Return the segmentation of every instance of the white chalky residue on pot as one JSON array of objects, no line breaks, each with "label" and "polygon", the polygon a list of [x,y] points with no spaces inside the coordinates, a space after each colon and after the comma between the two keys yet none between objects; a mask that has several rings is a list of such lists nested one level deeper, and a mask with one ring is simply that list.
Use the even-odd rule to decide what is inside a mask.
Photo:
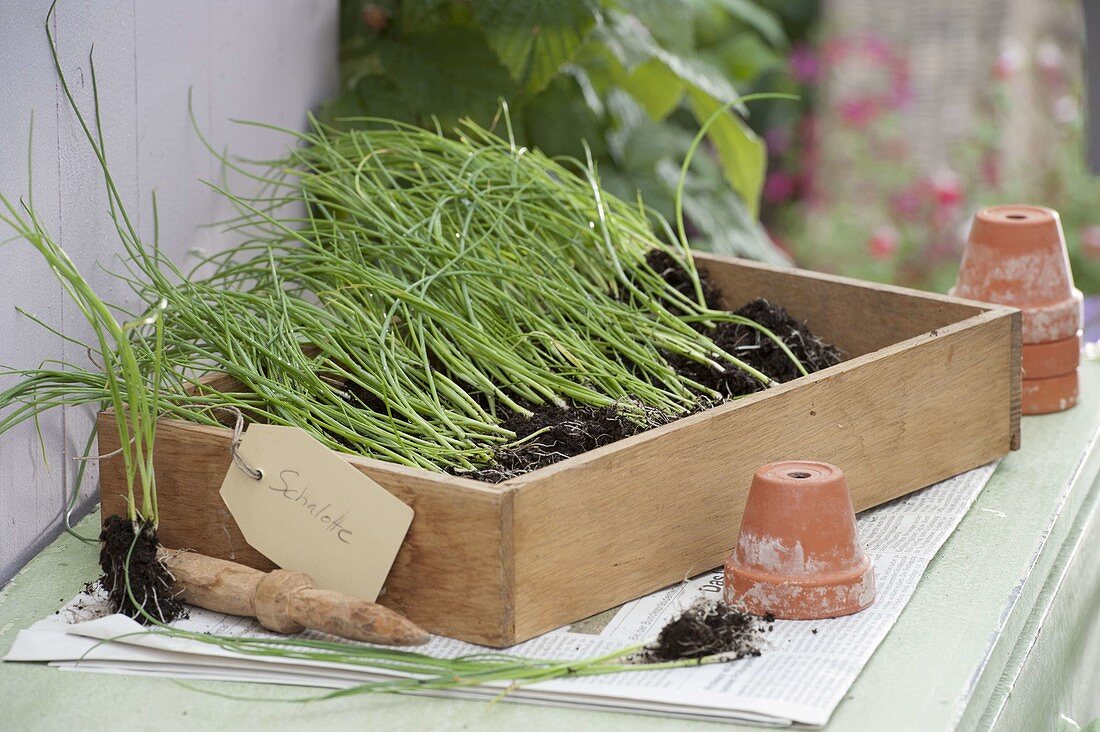
[{"label": "white chalky residue on pot", "polygon": [[1079,330],[1083,315],[1083,299],[1079,291],[1075,289],[1071,298],[1051,305],[1031,307],[1023,310],[1023,338],[1025,343],[1043,343],[1070,337]]},{"label": "white chalky residue on pot", "polygon": [[786,603],[789,593],[785,592],[776,592],[776,586],[765,583],[754,582],[750,588],[738,599],[751,601],[751,605],[773,610]]},{"label": "white chalky residue on pot", "polygon": [[811,611],[804,619],[835,616],[839,608],[863,609],[870,606],[875,598],[875,580],[873,566],[864,575],[858,584],[846,586],[832,586],[828,585],[806,586],[793,583],[772,584],[765,582],[755,582],[739,598],[727,593],[727,602],[733,604],[749,602],[757,607],[764,608],[780,617],[794,619],[792,608],[807,606],[820,609],[818,613]]},{"label": "white chalky residue on pot", "polygon": [[811,573],[822,569],[814,559],[806,557],[801,543],[796,542],[793,547],[789,547],[775,537],[761,537],[743,532],[739,540],[740,557],[744,565],[761,567],[769,571],[786,574],[796,574]]},{"label": "white chalky residue on pot", "polygon": [[[1039,252],[1025,255],[997,258],[989,269],[981,284],[983,289],[989,288],[989,297],[1005,303],[1023,302],[1030,305],[1042,301],[1053,302],[1057,297],[1057,293],[1064,290],[1067,284],[1065,280],[1065,270],[1058,259],[1048,256],[1046,252]],[[1011,283],[1012,289],[1007,289],[1006,283]]]},{"label": "white chalky residue on pot", "polygon": [[[1001,276],[990,276],[973,287],[961,285],[951,288],[948,294],[1022,308],[1022,336],[1025,343],[1045,343],[1072,336],[1079,328],[1082,317],[1083,299],[1079,290],[1073,289],[1070,298],[1051,301],[1051,293],[1062,292],[1065,286],[1059,271],[1051,272],[1049,267],[1040,273],[1032,284],[1045,283],[1042,287],[1034,287],[1035,293],[1022,298],[1020,292],[1003,288],[993,288],[988,282],[1001,280]],[[1030,269],[1021,264],[1020,269]],[[1045,304],[1032,304],[1045,301]]]},{"label": "white chalky residue on pot", "polygon": [[872,604],[876,596],[875,568],[872,563],[858,585],[858,603],[861,608],[866,608]]}]

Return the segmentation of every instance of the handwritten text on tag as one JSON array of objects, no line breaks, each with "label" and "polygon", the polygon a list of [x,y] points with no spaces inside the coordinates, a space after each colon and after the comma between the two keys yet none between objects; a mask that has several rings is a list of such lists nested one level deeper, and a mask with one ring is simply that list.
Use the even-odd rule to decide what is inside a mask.
[{"label": "handwritten text on tag", "polygon": [[237,452],[249,467],[263,471],[259,481],[232,463],[222,484],[221,495],[249,544],[282,568],[307,572],[319,588],[339,591],[373,601],[377,598],[413,518],[413,510],[325,446],[298,428],[252,423],[245,432]]}]

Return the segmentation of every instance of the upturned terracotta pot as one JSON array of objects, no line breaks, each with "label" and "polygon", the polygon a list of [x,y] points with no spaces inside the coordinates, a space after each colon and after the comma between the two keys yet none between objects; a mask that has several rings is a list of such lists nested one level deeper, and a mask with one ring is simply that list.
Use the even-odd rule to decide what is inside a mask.
[{"label": "upturned terracotta pot", "polygon": [[1077,369],[1069,373],[1048,378],[1022,379],[1022,413],[1026,415],[1046,414],[1066,410],[1076,405],[1078,400],[1078,389],[1079,375]]},{"label": "upturned terracotta pot", "polygon": [[753,477],[736,547],[725,566],[725,602],[753,614],[789,619],[818,619],[850,614],[868,607],[876,597],[873,565],[859,543],[853,508],[843,472],[835,466],[823,462],[787,461],[762,466]]},{"label": "upturned terracotta pot", "polygon": [[1080,363],[1081,341],[1081,331],[1072,337],[1045,343],[1023,344],[1022,349],[1022,359],[1023,375],[1025,379],[1048,378],[1067,374],[1076,370]]},{"label": "upturned terracotta pot", "polygon": [[1037,206],[1008,205],[983,208],[975,215],[953,293],[957,296],[1016,307],[1023,311],[1023,343],[1043,343],[1070,338],[1081,329],[1083,296],[1074,287],[1059,215],[1055,210]]}]

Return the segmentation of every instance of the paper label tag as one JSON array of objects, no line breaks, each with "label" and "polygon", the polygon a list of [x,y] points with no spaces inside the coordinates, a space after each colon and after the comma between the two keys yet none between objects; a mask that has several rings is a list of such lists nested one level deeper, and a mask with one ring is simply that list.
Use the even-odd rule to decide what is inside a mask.
[{"label": "paper label tag", "polygon": [[372,601],[376,600],[412,520],[414,510],[299,428],[251,423],[245,431],[238,452],[247,465],[264,473],[258,481],[231,463],[219,493],[237,523],[248,543],[281,568],[307,572],[319,588],[338,591]]}]

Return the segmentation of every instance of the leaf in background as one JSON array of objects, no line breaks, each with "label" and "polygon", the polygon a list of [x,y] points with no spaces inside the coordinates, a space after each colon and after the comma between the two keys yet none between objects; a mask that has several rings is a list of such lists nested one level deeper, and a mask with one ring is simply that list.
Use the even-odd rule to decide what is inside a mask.
[{"label": "leaf in background", "polygon": [[448,17],[450,0],[400,0],[399,4],[402,28],[406,32],[417,32],[429,30],[438,25]]},{"label": "leaf in background", "polygon": [[670,70],[686,83],[713,99],[722,103],[727,103],[737,99],[739,95],[736,89],[719,70],[700,59],[685,59],[662,50],[657,57],[667,65]]},{"label": "leaf in background", "polygon": [[653,59],[637,66],[623,82],[622,86],[646,111],[654,121],[661,121],[678,107],[684,94],[684,85],[680,78],[663,62],[658,59]]},{"label": "leaf in background", "polygon": [[[730,111],[721,115],[710,127],[708,135],[721,161],[724,176],[731,186],[743,199],[752,217],[758,216],[760,195],[766,171],[766,149],[763,143],[734,112]],[[688,95],[697,121],[702,124],[723,105],[698,88],[689,88]]]},{"label": "leaf in background", "polygon": [[[686,86],[693,113],[700,125],[722,105],[736,100],[740,95],[719,70],[702,61],[684,59],[661,48],[637,18],[619,13],[609,13],[607,22],[600,26],[597,35],[627,71],[632,73],[637,69],[656,63],[662,64]],[[729,112],[710,126],[708,136],[721,161],[725,179],[737,194],[741,196],[753,217],[758,214],[760,196],[766,170],[766,150],[763,143],[735,113]],[[656,106],[653,100],[644,95],[638,100],[649,109]]]},{"label": "leaf in background", "polygon": [[786,49],[788,41],[779,18],[772,12],[758,5],[750,0],[716,0],[725,10],[748,26],[754,29],[777,49]]},{"label": "leaf in background", "polygon": [[602,120],[597,112],[586,103],[584,95],[576,87],[583,82],[575,77],[562,76],[554,79],[544,91],[532,99],[524,108],[525,142],[536,144],[544,153],[554,156],[564,155],[580,159],[584,157],[584,141],[588,142],[593,155],[598,159],[606,157],[608,153]]},{"label": "leaf in background", "polygon": [[662,48],[649,31],[636,17],[614,12],[608,14],[606,22],[602,23],[596,34],[597,39],[603,43],[627,72],[631,72],[637,67],[656,59],[665,65],[668,69],[685,83],[698,88],[716,99],[726,103],[739,97],[737,91],[719,70],[700,60],[683,58]]},{"label": "leaf in background", "polygon": [[562,65],[571,59],[595,24],[595,6],[588,0],[526,0],[522,2],[507,0],[477,0],[472,6],[474,16],[481,25],[491,47],[514,81],[523,81],[528,94],[540,92],[558,73]]},{"label": "leaf in background", "polygon": [[461,117],[471,117],[486,125],[497,112],[499,99],[515,96],[516,89],[507,72],[490,49],[480,31],[473,27],[447,26],[429,32],[411,33],[379,39],[375,64],[362,66],[366,73],[353,87],[362,114],[389,116],[433,128],[432,115],[437,116],[444,130],[452,129]]},{"label": "leaf in background", "polygon": [[725,75],[736,83],[749,84],[760,77],[766,71],[783,67],[785,61],[756,35],[741,32],[720,44],[701,52],[700,56],[712,66],[721,70]]},{"label": "leaf in background", "polygon": [[637,66],[657,56],[662,50],[649,31],[636,17],[619,12],[610,11],[602,19],[593,35],[598,44],[602,45],[628,72]]},{"label": "leaf in background", "polygon": [[[669,122],[655,123],[630,96],[616,89],[607,96],[609,115],[614,119],[614,131],[608,134],[612,159],[601,164],[601,181],[608,191],[630,202],[640,193],[647,207],[668,217],[672,214],[675,190],[679,179],[681,162],[694,137],[694,130]],[[772,242],[763,228],[749,213],[745,204],[724,181],[721,163],[709,156],[696,155],[685,181],[685,208],[691,247],[726,255],[747,257],[778,264],[789,263],[788,259]]]},{"label": "leaf in background", "polygon": [[699,0],[617,0],[618,7],[635,17],[648,29],[653,37],[661,47],[679,55],[691,55],[696,49],[696,44],[694,23],[697,12],[701,9]]}]

